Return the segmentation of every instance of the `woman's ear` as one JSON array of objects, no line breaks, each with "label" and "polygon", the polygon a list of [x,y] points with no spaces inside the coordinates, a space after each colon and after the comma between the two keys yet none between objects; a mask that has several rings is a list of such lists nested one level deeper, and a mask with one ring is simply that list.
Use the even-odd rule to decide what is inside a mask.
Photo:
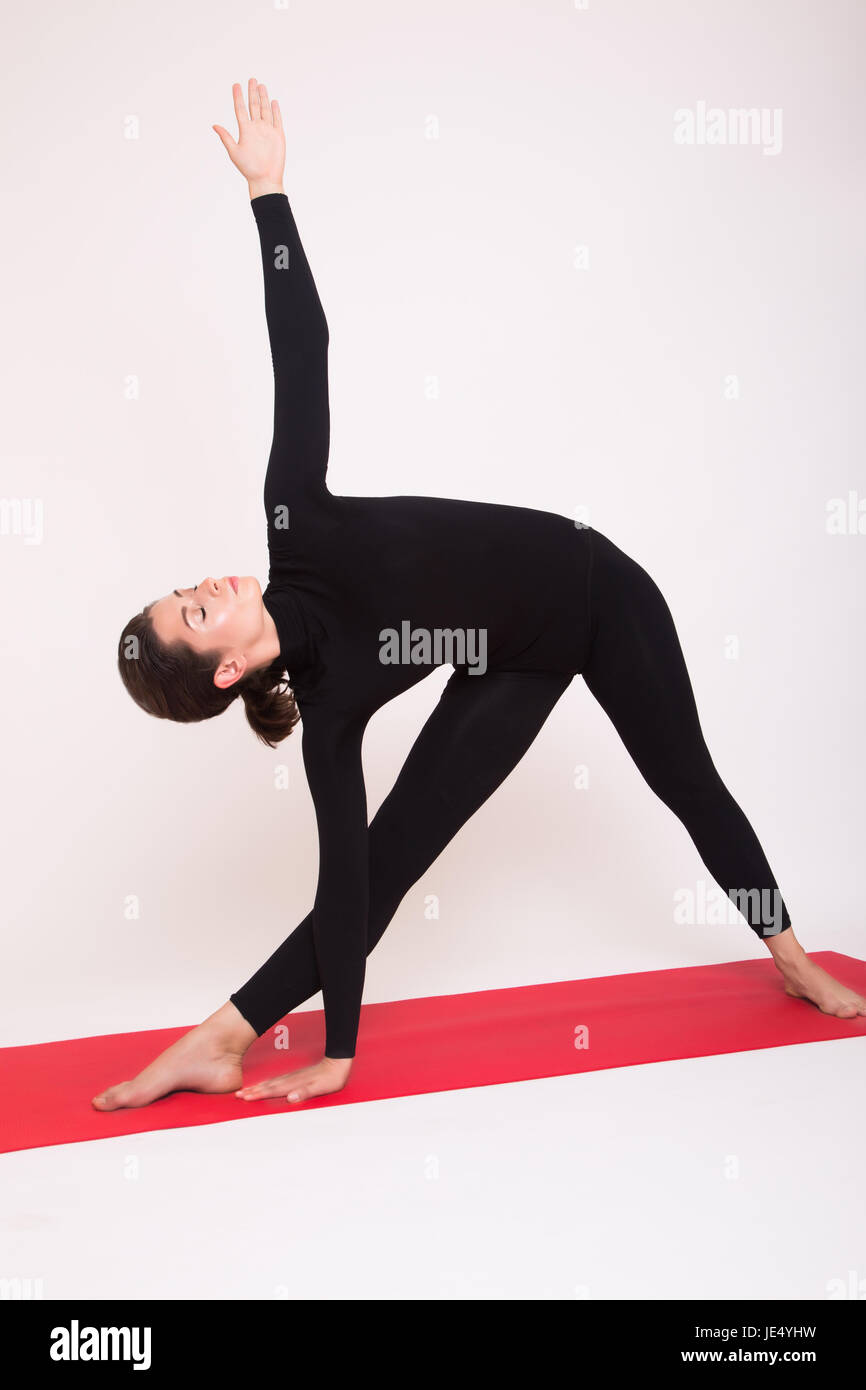
[{"label": "woman's ear", "polygon": [[213,681],[216,686],[221,689],[228,689],[244,676],[247,665],[246,659],[241,653],[228,654],[223,658],[214,674]]}]

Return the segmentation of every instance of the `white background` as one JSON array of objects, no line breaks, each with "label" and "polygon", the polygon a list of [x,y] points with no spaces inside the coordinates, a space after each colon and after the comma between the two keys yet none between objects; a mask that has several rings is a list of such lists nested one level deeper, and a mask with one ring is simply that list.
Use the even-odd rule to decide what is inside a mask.
[{"label": "white background", "polygon": [[[51,1],[6,19],[0,121],[4,197],[1,496],[43,500],[43,543],[0,536],[3,659],[4,915],[0,1040],[4,1045],[194,1023],[220,1005],[310,910],[316,877],[316,832],[296,736],[274,753],[256,742],[239,709],[193,728],[147,719],[125,694],[116,671],[116,642],[126,620],[152,598],[211,574],[268,572],[261,491],[270,440],[272,389],[258,243],[247,191],[210,125],[234,126],[230,85],[254,75],[280,100],[289,143],[285,183],[331,327],[332,492],[430,494],[528,505],[586,518],[651,571],[674,611],[711,754],[761,839],[804,946],[862,956],[863,721],[866,534],[827,534],[828,502],[866,491],[861,403],[863,376],[862,11],[853,2],[607,3],[336,3],[89,5],[81,12]],[[519,767],[410,892],[367,967],[366,1002],[763,956],[748,926],[675,923],[674,893],[711,883],[683,827],[648,789],[578,676]],[[497,1089],[453,1099],[460,1133],[494,1096],[592,1095],[600,1106],[630,1106],[639,1076],[680,1077],[700,1095],[709,1075],[762,1075],[771,1090],[784,1057],[802,1073],[802,1047]],[[446,680],[443,670],[378,712],[364,752],[371,819]],[[698,104],[782,109],[781,149],[676,145],[674,111]],[[455,1284],[441,1261],[408,1278],[422,1296],[485,1296],[485,1259],[457,1251]],[[812,1298],[855,1257],[842,1241],[801,1275],[780,1257],[772,1292]],[[296,1119],[186,1131],[183,1145],[258,1144]],[[860,1040],[811,1047],[816,1092],[863,1054]],[[620,1272],[609,1281],[566,1272],[553,1297],[587,1283],[598,1297],[653,1295]],[[675,1265],[661,1297],[726,1292]],[[357,1107],[312,1113],[303,1124],[356,1132]],[[170,1296],[270,1294],[195,1281]],[[375,1106],[387,1127],[428,1100]],[[741,1248],[732,1250],[728,1297],[745,1288]],[[814,1154],[805,1169],[823,1189],[827,1166]],[[761,1200],[774,1191],[769,1139]],[[683,1122],[677,1091],[668,1096],[671,1126]],[[78,1276],[62,1292],[102,1292]],[[274,789],[278,765],[289,765],[289,790]],[[439,920],[424,916],[428,894],[438,895]],[[520,1294],[551,1296],[543,1278]]]}]

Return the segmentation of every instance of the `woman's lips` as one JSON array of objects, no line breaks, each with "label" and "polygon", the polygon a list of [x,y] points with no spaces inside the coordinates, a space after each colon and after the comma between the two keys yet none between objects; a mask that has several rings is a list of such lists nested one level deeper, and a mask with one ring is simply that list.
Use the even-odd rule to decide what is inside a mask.
[{"label": "woman's lips", "polygon": [[233,589],[236,594],[238,593],[239,585],[238,576],[229,576],[229,582]]}]

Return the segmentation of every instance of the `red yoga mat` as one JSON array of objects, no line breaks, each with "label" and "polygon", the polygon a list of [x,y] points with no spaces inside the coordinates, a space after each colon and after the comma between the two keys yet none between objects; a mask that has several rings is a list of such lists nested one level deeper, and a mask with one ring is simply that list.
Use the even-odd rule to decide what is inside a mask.
[{"label": "red yoga mat", "polygon": [[[823,1014],[809,1002],[790,998],[771,959],[608,976],[514,988],[368,1004],[362,1008],[356,1061],[343,1091],[295,1105],[279,1099],[248,1103],[230,1094],[173,1093],[146,1107],[102,1113],[91,1107],[90,1098],[118,1081],[132,1078],[189,1028],[177,1028],[100,1036],[0,1049],[0,1152],[205,1124],[301,1109],[487,1085],[640,1064],[866,1035],[866,1016],[848,1022]],[[305,1066],[322,1056],[325,1018],[320,1010],[287,1015],[290,1050],[275,1047],[275,1028],[258,1038],[244,1058],[244,1085]],[[810,957],[846,986],[866,995],[866,962],[830,950]]]}]

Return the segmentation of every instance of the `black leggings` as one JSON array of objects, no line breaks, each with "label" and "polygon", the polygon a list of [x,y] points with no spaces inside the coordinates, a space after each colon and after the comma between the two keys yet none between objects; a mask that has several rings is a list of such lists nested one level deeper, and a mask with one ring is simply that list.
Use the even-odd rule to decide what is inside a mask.
[{"label": "black leggings", "polygon": [[[790,918],[756,834],[716,771],[703,737],[689,677],[670,610],[654,581],[642,568],[598,531],[591,531],[590,646],[582,677],[607,713],[648,785],[685,825],[705,865],[759,937],[790,928]],[[384,800],[369,827],[370,881],[367,954],[377,945],[403,898],[459,830],[519,763],[573,677],[569,674],[490,671],[479,677],[455,671],[412,747],[389,795]],[[320,990],[310,913],[231,1000],[259,1035]]]}]

